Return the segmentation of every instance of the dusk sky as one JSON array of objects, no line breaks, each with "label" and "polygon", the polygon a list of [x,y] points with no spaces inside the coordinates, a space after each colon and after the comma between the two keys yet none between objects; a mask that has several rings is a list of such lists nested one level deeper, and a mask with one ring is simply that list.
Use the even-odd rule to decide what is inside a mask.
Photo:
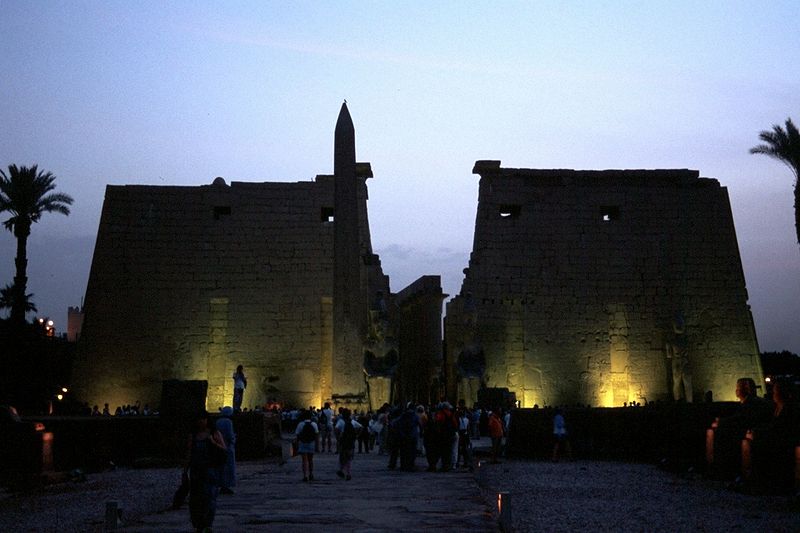
[{"label": "dusk sky", "polygon": [[[760,349],[800,351],[800,254],[793,223],[792,173],[780,162],[747,153],[761,131],[790,117],[800,122],[800,5],[797,1],[651,2],[111,2],[0,1],[0,166],[35,164],[56,174],[58,190],[76,198],[70,217],[49,213],[33,228],[29,243],[29,286],[41,315],[53,318],[59,331],[66,330],[66,307],[79,305],[85,291],[106,184],[207,185],[218,175],[230,181],[306,181],[333,171],[333,131],[340,105],[345,98],[356,126],[357,160],[371,162],[375,178],[368,181],[372,241],[395,292],[423,274],[441,274],[445,293],[457,294],[471,249],[477,203],[478,177],[470,173],[476,159],[501,159],[503,167],[599,169],[692,168],[728,187]],[[12,281],[16,240],[4,229],[0,233],[0,287]]]}]

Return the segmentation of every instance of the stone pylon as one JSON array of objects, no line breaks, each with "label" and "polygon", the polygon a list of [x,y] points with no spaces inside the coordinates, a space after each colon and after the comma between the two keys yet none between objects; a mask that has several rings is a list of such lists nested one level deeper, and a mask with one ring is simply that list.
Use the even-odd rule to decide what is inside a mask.
[{"label": "stone pylon", "polygon": [[366,186],[356,172],[355,137],[354,127],[346,103],[342,104],[335,130],[334,159],[335,190],[334,195],[334,282],[333,305],[333,365],[332,390],[333,396],[351,397],[366,394],[363,369],[363,345],[366,332],[368,311],[367,280],[362,258],[360,216],[362,210],[366,211],[366,199],[360,189]]}]

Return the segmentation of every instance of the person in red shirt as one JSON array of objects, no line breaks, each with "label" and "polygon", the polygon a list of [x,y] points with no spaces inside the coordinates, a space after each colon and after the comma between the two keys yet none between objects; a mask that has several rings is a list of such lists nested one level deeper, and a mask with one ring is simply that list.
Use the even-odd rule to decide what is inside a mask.
[{"label": "person in red shirt", "polygon": [[489,433],[492,443],[492,463],[495,464],[499,463],[498,459],[502,442],[502,439],[504,435],[503,424],[498,410],[493,410],[490,414],[488,424]]}]

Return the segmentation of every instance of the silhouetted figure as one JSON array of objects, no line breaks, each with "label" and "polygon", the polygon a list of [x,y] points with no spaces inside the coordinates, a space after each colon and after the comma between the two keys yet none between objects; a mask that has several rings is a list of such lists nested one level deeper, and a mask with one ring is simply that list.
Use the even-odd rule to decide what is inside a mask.
[{"label": "silhouetted figure", "polygon": [[312,412],[307,410],[300,415],[301,420],[297,425],[295,433],[298,441],[297,453],[302,457],[303,481],[314,481],[313,470],[313,457],[315,452],[319,445],[319,430],[317,424],[312,421]]},{"label": "silhouetted figure", "polygon": [[368,413],[362,412],[357,418],[358,423],[362,426],[358,433],[358,453],[370,453],[370,433],[369,431],[370,417]]},{"label": "silhouetted figure", "polygon": [[333,449],[332,438],[334,427],[334,413],[331,407],[330,402],[326,402],[322,410],[317,413],[318,427],[320,436],[321,444],[320,452],[325,452],[332,453]]},{"label": "silhouetted figure", "polygon": [[495,464],[499,463],[499,459],[502,443],[502,439],[504,435],[503,424],[498,411],[494,408],[489,415],[488,420],[488,432],[492,442],[491,455],[491,462]]},{"label": "silhouetted figure", "polygon": [[[441,471],[448,471],[452,470],[454,457],[454,449],[457,445],[457,441],[458,421],[449,402],[443,402],[434,417],[436,428],[438,455],[441,459]],[[455,448],[456,453],[457,458],[457,448]]]},{"label": "silhouetted figure", "polygon": [[471,471],[473,470],[472,455],[472,448],[470,434],[470,412],[465,408],[460,406],[458,414],[459,427],[458,436],[458,454],[456,462],[456,468],[460,464]]},{"label": "silhouetted figure", "polygon": [[555,462],[559,461],[562,455],[565,454],[568,458],[571,457],[571,450],[565,421],[562,410],[557,407],[553,420],[553,425],[554,445],[552,459]]},{"label": "silhouetted figure", "polygon": [[791,488],[794,482],[795,447],[800,443],[800,417],[796,387],[788,380],[778,380],[773,384],[772,397],[774,408],[772,417],[767,423],[757,426],[747,432],[746,437],[742,442],[742,477],[745,482],[760,490],[783,491]]},{"label": "silhouetted figure", "polygon": [[235,453],[236,435],[231,417],[235,413],[231,407],[227,406],[221,410],[221,415],[216,422],[216,428],[223,438],[227,449],[227,455],[225,464],[222,470],[220,493],[224,494],[234,494],[232,489],[236,484],[236,460]]},{"label": "silhouetted figure", "polygon": [[240,412],[243,399],[244,392],[247,385],[247,380],[243,370],[243,365],[238,365],[236,371],[232,377],[234,381],[233,408],[234,412]]},{"label": "silhouetted figure", "polygon": [[190,481],[189,506],[191,523],[197,531],[204,531],[211,528],[215,517],[217,496],[219,491],[220,475],[220,469],[213,458],[216,452],[213,448],[225,450],[224,440],[218,431],[210,429],[208,425],[208,414],[203,412],[197,416],[194,422],[193,430],[188,442],[189,457],[187,463]]},{"label": "silhouetted figure", "polygon": [[758,397],[754,380],[750,378],[741,378],[737,380],[735,393],[740,403],[738,412],[730,416],[716,419],[707,433],[706,452],[706,458],[713,476],[732,479],[740,473],[741,442],[745,437],[747,431],[768,421],[770,416],[770,408],[767,402],[762,398]]},{"label": "silhouetted figure", "polygon": [[355,444],[358,432],[363,428],[357,421],[353,420],[349,409],[345,408],[341,410],[341,415],[336,424],[335,429],[339,454],[339,468],[336,472],[338,476],[347,480],[351,480],[351,468],[354,455]]},{"label": "silhouetted figure", "polygon": [[400,465],[401,470],[406,471],[413,471],[417,450],[417,442],[419,435],[419,418],[414,407],[413,402],[408,402],[404,411],[395,421],[399,451]]}]

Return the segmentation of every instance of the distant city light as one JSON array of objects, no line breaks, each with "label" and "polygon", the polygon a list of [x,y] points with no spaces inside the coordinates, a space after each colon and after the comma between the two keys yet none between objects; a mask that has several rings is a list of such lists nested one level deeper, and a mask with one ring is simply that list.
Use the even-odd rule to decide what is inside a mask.
[{"label": "distant city light", "polygon": [[55,332],[54,321],[46,317],[38,318],[37,321],[38,325],[43,329],[45,336],[51,337],[55,337]]},{"label": "distant city light", "polygon": [[62,387],[61,391],[65,393],[68,392],[68,388],[66,387]]},{"label": "distant city light", "polygon": [[63,394],[58,394],[56,397],[59,401],[62,400],[63,400]]}]

